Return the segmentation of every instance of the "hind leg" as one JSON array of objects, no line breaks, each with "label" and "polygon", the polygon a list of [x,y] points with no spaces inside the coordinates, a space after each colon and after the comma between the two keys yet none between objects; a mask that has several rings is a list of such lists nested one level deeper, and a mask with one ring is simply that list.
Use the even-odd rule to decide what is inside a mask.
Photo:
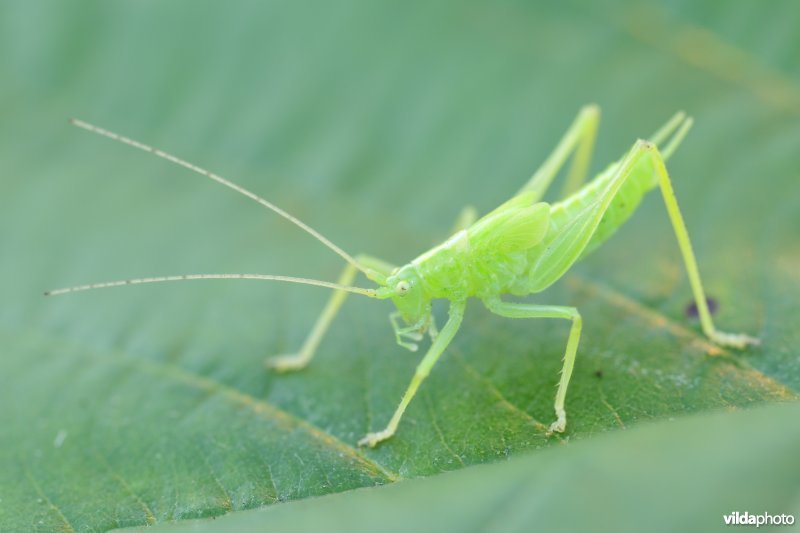
[{"label": "hind leg", "polygon": [[727,333],[717,330],[713,323],[700,277],[696,260],[682,215],[679,209],[672,185],[661,154],[656,146],[648,143],[644,148],[652,152],[651,158],[669,217],[675,233],[684,262],[697,307],[702,329],[705,335],[716,344],[738,348],[743,348],[749,345],[756,345],[760,343],[759,339],[740,333]]},{"label": "hind leg", "polygon": [[582,318],[576,308],[572,307],[504,302],[498,298],[493,300],[489,300],[484,303],[490,311],[501,316],[511,318],[557,318],[570,320],[572,324],[566,346],[564,358],[554,405],[556,420],[549,426],[548,433],[563,432],[566,426],[565,400],[567,389],[573,369],[582,327]]}]

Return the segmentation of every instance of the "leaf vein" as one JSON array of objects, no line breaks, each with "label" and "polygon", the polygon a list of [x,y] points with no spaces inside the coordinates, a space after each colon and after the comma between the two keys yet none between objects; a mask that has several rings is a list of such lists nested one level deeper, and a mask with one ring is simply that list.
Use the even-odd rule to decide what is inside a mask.
[{"label": "leaf vein", "polygon": [[220,394],[223,398],[246,407],[254,413],[274,421],[288,429],[300,428],[317,441],[345,455],[370,473],[377,474],[392,482],[399,480],[400,476],[385,467],[361,454],[358,450],[329,433],[310,423],[287,412],[270,403],[206,377],[198,375],[177,367],[149,362],[137,362],[135,367],[161,377],[168,377],[197,389]]},{"label": "leaf vein", "polygon": [[643,320],[645,324],[656,329],[663,329],[680,338],[690,341],[692,345],[701,348],[710,356],[722,356],[748,374],[753,379],[776,394],[781,398],[789,400],[797,399],[798,395],[784,384],[755,368],[741,356],[714,344],[693,330],[678,323],[662,313],[646,306],[636,301],[619,291],[606,285],[592,281],[574,274],[566,280],[566,284],[591,296],[596,296],[602,298],[610,304],[627,312]]},{"label": "leaf vein", "polygon": [[[167,378],[204,391],[220,394],[223,398],[246,407],[256,414],[278,423],[288,429],[300,428],[315,440],[347,457],[369,474],[381,476],[389,482],[401,481],[402,476],[364,455],[357,449],[318,427],[270,403],[206,377],[198,375],[173,365],[136,359],[119,350],[110,351],[122,357],[112,359],[98,356],[95,350],[87,350],[95,357],[108,363],[123,364],[137,370],[147,372],[158,377]],[[49,340],[68,346],[86,348],[76,342],[52,335],[48,335]],[[43,338],[42,332],[37,332],[37,338]]]},{"label": "leaf vein", "polygon": [[515,405],[502,395],[502,394],[491,382],[473,367],[467,363],[461,352],[454,348],[450,348],[456,358],[462,366],[473,379],[484,386],[500,403],[500,405],[509,411],[520,416],[540,430],[545,431],[547,426],[534,418],[528,413]]},{"label": "leaf vein", "polygon": [[198,447],[197,448],[199,455],[203,457],[203,461],[212,479],[223,495],[223,506],[227,512],[233,511],[233,502],[227,490],[220,479],[215,472],[211,465],[207,455]]},{"label": "leaf vein", "polygon": [[449,453],[463,466],[465,466],[463,459],[451,448],[446,440],[445,436],[439,425],[437,417],[429,399],[427,395],[425,397],[425,402],[433,427],[437,434],[442,444]]},{"label": "leaf vein", "polygon": [[[725,81],[743,87],[758,99],[770,106],[784,109],[795,114],[800,114],[800,88],[782,73],[765,66],[752,54],[746,52],[726,41],[711,30],[686,23],[670,24],[669,17],[661,8],[649,7],[629,11],[622,25],[628,33],[636,39],[656,48],[663,49],[679,58],[683,62]],[[648,20],[648,24],[642,24],[642,19]],[[660,22],[653,24],[653,18]]]},{"label": "leaf vein", "polygon": [[132,488],[122,476],[115,472],[106,457],[105,457],[97,453],[95,455],[106,468],[111,476],[140,506],[145,514],[146,521],[148,525],[153,525],[157,523],[157,519],[152,511],[146,503]]},{"label": "leaf vein", "polygon": [[612,414],[618,424],[622,429],[627,429],[621,417],[615,408],[608,402],[605,394],[602,390],[602,388],[599,388],[599,394],[601,402]]},{"label": "leaf vein", "polygon": [[58,506],[55,505],[45,493],[39,484],[35,479],[29,469],[26,469],[25,474],[31,484],[40,498],[46,502],[51,511],[55,513],[63,523],[65,529],[63,530],[75,532],[74,528]]}]

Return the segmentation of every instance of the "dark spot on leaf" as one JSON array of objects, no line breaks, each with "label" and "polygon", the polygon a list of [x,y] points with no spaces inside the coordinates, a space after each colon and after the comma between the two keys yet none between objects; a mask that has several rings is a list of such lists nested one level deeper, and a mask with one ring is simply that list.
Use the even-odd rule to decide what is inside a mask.
[{"label": "dark spot on leaf", "polygon": [[[685,310],[685,315],[689,318],[697,318],[699,315],[698,309],[695,300],[686,305]],[[712,297],[707,297],[706,300],[710,315],[714,315],[718,308],[718,304],[717,300]]]},{"label": "dark spot on leaf", "polygon": [[604,375],[604,373],[602,369],[598,369],[593,373],[595,377],[599,378],[597,379],[602,379]]}]

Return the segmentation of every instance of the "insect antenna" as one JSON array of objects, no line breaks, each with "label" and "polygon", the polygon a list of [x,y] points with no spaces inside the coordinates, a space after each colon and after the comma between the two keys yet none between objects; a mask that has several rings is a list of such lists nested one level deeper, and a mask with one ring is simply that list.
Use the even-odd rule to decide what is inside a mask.
[{"label": "insect antenna", "polygon": [[693,120],[691,117],[687,117],[678,130],[670,140],[663,150],[662,153],[662,158],[666,160],[670,157],[680,144],[693,124]]},{"label": "insect antenna", "polygon": [[76,286],[51,290],[44,293],[45,296],[54,296],[74,292],[130,285],[177,281],[183,281],[213,279],[240,279],[277,281],[318,286],[337,290],[341,290],[374,298],[379,297],[378,290],[350,286],[313,279],[274,275],[257,274],[189,274],[180,275],[140,278],[97,283]]},{"label": "insect antenna", "polygon": [[[650,141],[658,146],[661,152],[663,159],[667,160],[678,147],[693,124],[693,119],[681,111],[675,114],[669,121],[650,137]],[[669,141],[663,149],[660,147],[669,140]]]},{"label": "insect antenna", "polygon": [[69,119],[70,123],[85,130],[152,154],[208,178],[241,194],[248,197],[294,224],[315,238],[371,279],[380,283],[385,282],[385,277],[377,272],[362,265],[353,257],[321,234],[297,218],[260,196],[216,174],[157,148],[94,125],[78,119]]},{"label": "insect antenna", "polygon": [[681,110],[674,115],[657,131],[648,140],[660,147],[666,140],[679,126],[686,118],[686,114]]}]

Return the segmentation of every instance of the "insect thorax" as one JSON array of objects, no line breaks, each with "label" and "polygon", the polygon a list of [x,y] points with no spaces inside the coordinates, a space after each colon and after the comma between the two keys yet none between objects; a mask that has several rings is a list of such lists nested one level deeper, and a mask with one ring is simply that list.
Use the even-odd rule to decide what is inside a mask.
[{"label": "insect thorax", "polygon": [[444,242],[416,258],[412,262],[424,284],[427,293],[433,298],[443,298],[457,300],[472,296],[481,297],[485,294],[496,294],[508,291],[526,270],[527,258],[525,253],[495,254],[477,253],[470,244],[467,230],[461,230]]}]

